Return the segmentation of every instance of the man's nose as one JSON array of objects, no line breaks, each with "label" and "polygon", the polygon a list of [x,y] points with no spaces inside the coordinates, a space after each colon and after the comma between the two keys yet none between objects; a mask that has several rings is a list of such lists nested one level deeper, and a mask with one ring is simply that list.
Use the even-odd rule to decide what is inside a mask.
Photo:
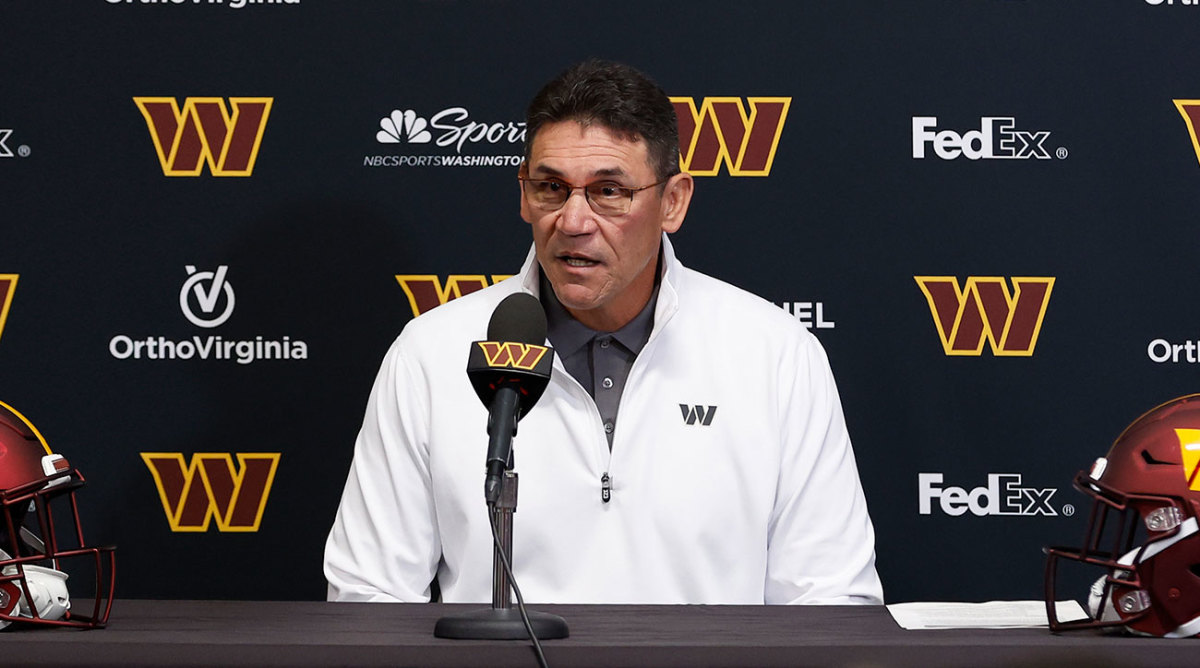
[{"label": "man's nose", "polygon": [[594,229],[594,214],[582,188],[577,188],[572,191],[560,210],[559,223],[558,227],[564,234],[575,235],[587,234]]}]

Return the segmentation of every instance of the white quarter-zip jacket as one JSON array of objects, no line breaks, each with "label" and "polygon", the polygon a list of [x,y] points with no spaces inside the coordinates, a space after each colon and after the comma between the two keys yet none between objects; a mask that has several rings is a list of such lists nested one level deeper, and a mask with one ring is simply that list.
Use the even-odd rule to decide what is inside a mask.
[{"label": "white quarter-zip jacket", "polygon": [[[520,421],[513,448],[519,483],[513,533],[513,569],[527,603],[882,604],[882,587],[875,568],[874,535],[835,384],[823,349],[807,329],[776,305],[679,264],[664,234],[662,279],[651,336],[632,366],[621,400],[611,452],[595,402],[556,359],[550,383],[541,399]],[[485,339],[488,321],[501,299],[516,291],[538,294],[538,267],[532,250],[518,276],[440,306],[410,321],[386,354],[371,394],[340,506],[326,544],[324,571],[330,600],[428,602],[436,575],[444,602],[491,601],[493,546],[483,491],[487,412],[464,373],[471,342]]]}]

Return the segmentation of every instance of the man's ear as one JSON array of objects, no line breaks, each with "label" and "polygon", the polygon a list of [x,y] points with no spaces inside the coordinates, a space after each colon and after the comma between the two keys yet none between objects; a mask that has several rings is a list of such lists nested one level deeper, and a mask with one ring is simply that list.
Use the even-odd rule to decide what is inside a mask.
[{"label": "man's ear", "polygon": [[674,233],[681,227],[689,207],[694,190],[694,181],[692,175],[685,173],[679,173],[670,178],[664,187],[661,212],[662,230],[668,233]]}]

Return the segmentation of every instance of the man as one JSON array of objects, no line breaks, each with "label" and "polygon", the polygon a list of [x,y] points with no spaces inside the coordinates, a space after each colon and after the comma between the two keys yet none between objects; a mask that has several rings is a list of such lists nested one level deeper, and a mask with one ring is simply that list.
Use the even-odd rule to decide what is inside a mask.
[{"label": "man", "polygon": [[570,68],[535,96],[527,117],[526,160],[520,169],[521,217],[532,226],[534,246],[518,276],[441,306],[409,323],[388,352],[370,398],[339,511],[327,542],[325,568],[330,600],[429,601],[435,575],[445,602],[489,601],[492,582],[492,540],[481,490],[487,414],[463,372],[471,341],[485,339],[488,320],[502,298],[520,290],[539,297],[548,315],[550,344],[557,352],[549,388],[521,423],[513,446],[520,480],[513,553],[515,575],[528,601],[547,603],[882,603],[882,590],[874,565],[874,537],[835,386],[822,348],[809,332],[775,305],[680,265],[665,235],[680,229],[691,199],[694,179],[679,170],[677,123],[669,98],[644,75],[624,65],[592,61]]}]

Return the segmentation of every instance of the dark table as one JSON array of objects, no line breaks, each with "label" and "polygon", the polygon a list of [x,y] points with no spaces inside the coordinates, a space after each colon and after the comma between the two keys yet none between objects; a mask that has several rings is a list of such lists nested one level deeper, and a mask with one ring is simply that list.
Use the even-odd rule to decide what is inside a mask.
[{"label": "dark table", "polygon": [[[799,665],[910,666],[1200,666],[1200,641],[1105,636],[1090,632],[1056,635],[1039,629],[904,631],[882,606],[620,606],[538,605],[530,608],[563,616],[570,626],[571,638],[542,642],[550,666],[795,666]],[[487,606],[428,604],[366,604],[307,602],[176,601],[117,600],[107,629],[90,631],[24,628],[0,631],[0,666],[54,665],[93,666],[537,666],[528,641],[458,641],[433,638],[432,629],[440,616]]]}]

